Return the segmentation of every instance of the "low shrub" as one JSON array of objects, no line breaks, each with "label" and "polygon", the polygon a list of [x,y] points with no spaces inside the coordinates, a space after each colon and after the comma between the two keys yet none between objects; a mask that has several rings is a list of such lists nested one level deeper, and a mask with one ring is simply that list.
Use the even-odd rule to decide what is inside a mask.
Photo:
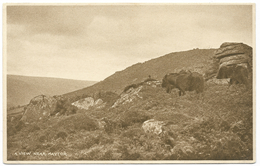
[{"label": "low shrub", "polygon": [[64,98],[56,98],[58,99],[55,110],[51,113],[51,116],[56,115],[58,113],[60,113],[60,115],[65,115],[63,114],[67,115],[76,114],[78,109],[76,106],[71,105],[70,101],[68,99]]},{"label": "low shrub", "polygon": [[33,152],[41,150],[45,150],[42,144],[36,141],[35,142],[31,142],[27,148],[26,149],[27,152],[35,151]]},{"label": "low shrub", "polygon": [[173,124],[177,124],[182,123],[189,120],[191,118],[185,115],[185,114],[173,112],[171,111],[167,111],[169,112],[162,112],[157,114],[155,118],[157,120],[162,121],[166,121]]},{"label": "low shrub", "polygon": [[10,123],[8,123],[7,128],[7,136],[11,136],[15,134],[16,134],[17,130],[16,130],[15,126]]},{"label": "low shrub", "polygon": [[60,138],[65,139],[68,135],[66,132],[62,131],[61,131],[57,133],[56,137],[57,139]]},{"label": "low shrub", "polygon": [[52,152],[52,153],[57,151],[61,151],[62,150],[64,146],[63,145],[59,143],[60,144],[56,144],[51,147],[50,148],[50,152]]},{"label": "low shrub", "polygon": [[16,131],[20,131],[24,126],[25,128],[25,123],[23,121],[19,121],[15,126]]},{"label": "low shrub", "polygon": [[8,149],[13,147],[13,143],[7,140],[7,149]]},{"label": "low shrub", "polygon": [[92,145],[85,142],[77,142],[73,144],[74,149],[76,149],[81,150],[90,148]]},{"label": "low shrub", "polygon": [[66,114],[66,115],[70,115],[75,114],[77,113],[78,109],[76,106],[72,105],[68,105],[66,109],[67,109]]},{"label": "low shrub", "polygon": [[41,136],[43,136],[42,140],[43,138],[46,139],[47,141],[51,141],[54,137],[55,138],[56,135],[58,131],[57,131],[52,128],[48,128],[43,131],[41,131]]},{"label": "low shrub", "polygon": [[222,135],[222,138],[217,140],[215,139],[213,139],[210,150],[210,155],[208,155],[208,159],[223,160],[243,160],[241,159],[247,160],[252,159],[252,151],[249,150],[245,143],[243,143],[241,139],[236,135],[231,133],[224,133],[220,135]]},{"label": "low shrub", "polygon": [[104,119],[103,117],[103,121],[105,122],[104,128],[105,132],[109,134],[115,131],[118,127],[118,125],[116,121],[109,119],[105,117]]},{"label": "low shrub", "polygon": [[166,136],[165,138],[164,136],[162,140],[164,144],[171,147],[172,148],[176,145],[175,141],[172,137]]},{"label": "low shrub", "polygon": [[106,151],[100,159],[103,160],[113,160],[113,155],[112,150],[107,150],[109,151]]},{"label": "low shrub", "polygon": [[48,139],[47,138],[45,135],[41,135],[39,138],[39,142],[43,143],[44,142]]},{"label": "low shrub", "polygon": [[151,118],[151,116],[143,111],[141,109],[140,111],[134,110],[130,110],[123,114],[121,118],[120,119],[121,125],[124,129],[125,128],[132,125],[136,123],[142,123],[147,120]]},{"label": "low shrub", "polygon": [[154,81],[158,81],[158,80],[151,78],[149,78],[144,81],[145,82]]},{"label": "low shrub", "polygon": [[121,158],[124,160],[138,160],[141,155],[140,153],[136,152],[135,153],[127,154],[129,155],[125,155]]},{"label": "low shrub", "polygon": [[129,85],[125,87],[123,92],[125,92],[129,90],[131,88],[137,88],[139,86],[136,84],[133,84]]},{"label": "low shrub", "polygon": [[121,134],[123,137],[128,137],[126,138],[134,139],[138,138],[139,139],[141,135],[144,135],[145,133],[143,129],[141,128],[132,128],[127,130]]},{"label": "low shrub", "polygon": [[112,106],[120,96],[117,94],[113,92],[109,91],[107,92],[101,92],[97,93],[94,97],[95,100],[100,99],[102,99],[103,102],[106,103],[106,106]]},{"label": "low shrub", "polygon": [[97,145],[101,143],[102,137],[101,139],[100,135],[95,135],[97,136],[93,135],[89,135],[86,139],[81,142],[77,142],[75,145],[76,148],[82,150],[84,149],[88,149],[95,145]]},{"label": "low shrub", "polygon": [[83,114],[77,114],[70,116],[58,122],[54,127],[57,128],[63,128],[68,131],[78,130],[82,130],[93,131],[97,129],[98,127],[97,121],[88,117],[87,115]]},{"label": "low shrub", "polygon": [[41,129],[40,128],[37,124],[31,124],[33,125],[29,126],[28,130],[29,132],[33,132]]},{"label": "low shrub", "polygon": [[145,83],[143,82],[139,82],[141,83],[133,84],[129,85],[125,87],[123,92],[125,92],[131,88],[137,88]]},{"label": "low shrub", "polygon": [[131,153],[129,149],[128,151],[127,145],[122,145],[118,147],[118,151],[122,154],[120,159],[123,160],[138,160],[141,156],[141,154],[137,152],[135,152]]}]

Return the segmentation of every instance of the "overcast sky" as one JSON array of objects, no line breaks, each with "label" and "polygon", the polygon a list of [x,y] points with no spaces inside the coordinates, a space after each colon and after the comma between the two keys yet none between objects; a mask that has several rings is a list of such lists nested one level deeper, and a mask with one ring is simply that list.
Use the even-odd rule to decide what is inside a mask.
[{"label": "overcast sky", "polygon": [[7,74],[53,77],[100,81],[120,70],[139,62],[143,62],[166,54],[172,52],[189,50],[195,48],[218,48],[222,43],[227,41],[242,42],[252,46],[252,6],[248,5],[228,5],[222,6],[212,5],[208,6],[168,5],[110,5],[96,6],[92,5],[90,6],[7,6]]}]

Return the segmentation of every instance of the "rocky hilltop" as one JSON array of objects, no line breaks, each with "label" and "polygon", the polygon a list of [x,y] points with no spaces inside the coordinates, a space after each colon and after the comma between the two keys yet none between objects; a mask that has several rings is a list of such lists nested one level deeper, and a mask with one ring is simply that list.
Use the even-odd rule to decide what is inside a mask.
[{"label": "rocky hilltop", "polygon": [[231,66],[240,66],[247,69],[251,72],[252,72],[252,64],[253,60],[252,55],[252,47],[242,43],[223,43],[220,47],[220,48],[215,51],[215,59],[216,57],[219,61],[219,67],[217,75],[218,76],[216,77],[220,79],[224,77],[220,74],[222,72],[220,72],[223,68]]},{"label": "rocky hilltop", "polygon": [[252,54],[253,52],[252,47],[242,43],[236,43],[226,42],[221,45],[220,48],[216,49],[211,59],[211,65],[207,72],[206,73],[206,77],[207,77],[211,78],[215,76],[219,79],[227,78],[231,78],[229,77],[222,76],[220,72],[223,68],[241,66],[247,69],[252,73],[252,68],[253,58]]},{"label": "rocky hilltop", "polygon": [[[187,52],[178,54],[172,54],[141,64],[135,65],[108,78],[89,88],[63,95],[51,97],[43,95],[35,97],[28,105],[23,116],[19,118],[8,117],[7,132],[8,160],[203,160],[253,160],[253,94],[251,89],[241,84],[235,84],[231,86],[227,84],[212,82],[216,77],[220,64],[219,59],[217,67],[213,65],[214,57],[223,53],[213,50],[192,50]],[[187,91],[185,95],[179,97],[177,88],[173,87],[171,93],[166,93],[166,89],[162,88],[161,78],[167,73],[177,72],[183,69],[201,73],[206,77],[213,66],[215,70],[212,77],[205,82],[204,91],[199,94],[193,91]],[[62,152],[67,155],[49,156],[18,156],[13,154],[19,151],[29,152],[34,151],[48,154]],[[180,66],[175,64],[187,64],[191,66]],[[168,59],[180,60],[176,63]],[[162,63],[159,67],[152,66]],[[192,54],[198,52],[207,54]],[[225,44],[222,48],[230,47]],[[164,66],[168,66],[167,71]],[[115,94],[115,90],[120,91]]]},{"label": "rocky hilltop", "polygon": [[99,82],[92,86],[82,89],[65,94],[63,95],[68,98],[75,98],[78,96],[87,95],[93,94],[100,91],[110,91],[119,94],[123,91],[125,87],[131,84],[135,84],[141,82],[146,79],[147,79],[149,75],[154,79],[158,80],[162,80],[165,74],[179,71],[183,69],[186,69],[199,72],[203,74],[207,71],[211,64],[210,63],[216,49],[193,49],[193,50],[178,52],[170,53],[160,57],[147,61],[143,63],[138,63],[131,66],[125,69],[126,70],[119,71],[105,79]]}]

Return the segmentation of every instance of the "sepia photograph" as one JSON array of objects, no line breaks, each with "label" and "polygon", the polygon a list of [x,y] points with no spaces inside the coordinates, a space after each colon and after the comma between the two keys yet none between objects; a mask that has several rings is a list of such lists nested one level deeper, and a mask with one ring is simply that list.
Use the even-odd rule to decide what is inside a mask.
[{"label": "sepia photograph", "polygon": [[256,46],[255,3],[212,4],[140,3],[58,4],[15,4],[7,3],[2,5],[3,11],[3,68],[3,159],[5,164],[82,163],[256,163],[256,107],[255,52]]}]

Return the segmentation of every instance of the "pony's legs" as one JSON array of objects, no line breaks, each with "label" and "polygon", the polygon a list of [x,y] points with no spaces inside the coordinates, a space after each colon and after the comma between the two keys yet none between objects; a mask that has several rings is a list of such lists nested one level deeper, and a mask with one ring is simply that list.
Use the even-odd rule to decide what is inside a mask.
[{"label": "pony's legs", "polygon": [[185,95],[185,91],[181,89],[180,88],[179,95],[180,97],[181,95],[181,91],[183,94],[184,95]]}]

